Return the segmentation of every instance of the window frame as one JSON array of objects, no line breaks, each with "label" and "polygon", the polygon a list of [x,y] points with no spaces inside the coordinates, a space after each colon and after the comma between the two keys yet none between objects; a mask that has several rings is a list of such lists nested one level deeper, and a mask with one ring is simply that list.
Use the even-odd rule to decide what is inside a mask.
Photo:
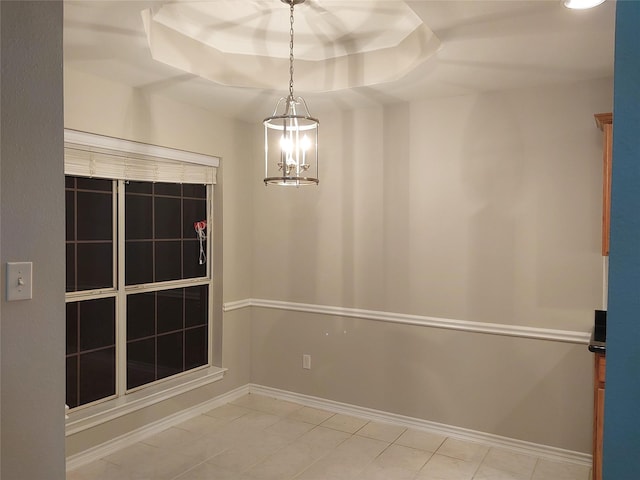
[{"label": "window frame", "polygon": [[[106,296],[115,296],[117,289],[117,270],[118,266],[116,260],[118,257],[118,244],[117,237],[118,233],[117,204],[118,199],[117,194],[117,183],[111,178],[112,184],[112,244],[112,257],[113,261],[112,276],[112,286],[86,290],[67,292],[65,290],[65,303],[68,303],[68,298],[80,298],[84,299],[97,298],[103,298]],[[67,175],[65,172],[65,179]]]},{"label": "window frame", "polygon": [[[118,324],[119,322],[118,313],[118,231],[117,204],[118,198],[117,194],[118,182],[111,179],[112,187],[111,191],[112,205],[112,286],[86,290],[76,290],[69,292],[65,292],[65,304],[108,298],[113,298],[115,303],[114,322],[115,331],[114,333],[116,353],[115,364],[115,377],[114,394],[94,401],[71,408],[69,412],[88,407],[119,397],[118,388],[118,354],[119,349],[118,342]],[[77,205],[77,201],[74,207],[74,212]]]},{"label": "window frame", "polygon": [[[115,394],[71,409],[68,414],[67,427],[72,427],[72,432],[88,428],[96,423],[96,415],[106,421],[124,414],[222,378],[226,370],[214,365],[215,297],[213,267],[213,204],[216,169],[219,164],[219,158],[210,156],[69,130],[65,130],[65,147],[95,149],[103,152],[108,150],[114,155],[134,155],[136,163],[148,157],[152,162],[155,158],[205,166],[213,170],[212,182],[206,184],[206,206],[207,236],[206,249],[207,261],[206,276],[133,285],[125,285],[125,179],[96,174],[96,178],[106,178],[112,180],[113,266],[113,287],[71,292],[65,292],[65,303],[102,298],[115,298],[116,373]],[[207,364],[129,389],[126,381],[127,363],[127,340],[126,317],[128,295],[204,285],[208,288],[207,313]],[[75,171],[68,171],[65,151],[65,175],[86,176]],[[176,178],[174,183],[199,183]],[[160,182],[168,181],[165,176]],[[70,169],[77,170],[77,164]],[[153,181],[144,179],[140,181]]]},{"label": "window frame", "polygon": [[[212,241],[206,241],[206,256],[207,260],[205,277],[198,277],[141,284],[126,285],[125,276],[125,230],[124,226],[126,221],[125,212],[125,200],[126,194],[125,181],[118,180],[117,216],[122,228],[119,228],[117,237],[118,249],[122,254],[117,257],[117,283],[119,295],[116,302],[116,394],[126,395],[171,379],[179,377],[212,366],[213,352],[213,270]],[[208,331],[207,364],[176,374],[127,390],[126,374],[127,366],[127,331],[126,327],[127,297],[132,294],[154,292],[178,288],[195,287],[196,286],[207,285],[208,289],[207,312],[208,318],[207,327]],[[213,189],[212,185],[206,185],[206,215],[208,239],[212,236]]]}]

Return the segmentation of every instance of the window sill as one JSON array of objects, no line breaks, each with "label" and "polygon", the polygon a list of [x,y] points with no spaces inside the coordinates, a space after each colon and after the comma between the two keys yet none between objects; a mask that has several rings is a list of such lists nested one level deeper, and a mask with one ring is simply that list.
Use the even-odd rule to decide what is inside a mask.
[{"label": "window sill", "polygon": [[68,436],[96,426],[187,392],[222,379],[227,369],[216,367],[209,367],[153,386],[83,409],[69,413],[66,423],[66,431],[64,435]]}]

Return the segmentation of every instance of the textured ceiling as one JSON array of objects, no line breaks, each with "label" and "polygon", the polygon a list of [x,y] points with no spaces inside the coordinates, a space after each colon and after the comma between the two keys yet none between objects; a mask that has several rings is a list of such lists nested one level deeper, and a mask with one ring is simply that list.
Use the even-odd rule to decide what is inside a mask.
[{"label": "textured ceiling", "polygon": [[[295,57],[304,60],[320,60],[396,46],[423,22],[403,0],[394,2],[375,0],[348,2],[332,0],[312,0],[294,6]],[[207,45],[228,53],[285,58],[289,57],[290,6],[280,1],[264,0],[259,1],[218,0],[214,1],[186,1],[167,3],[151,12],[156,22],[178,31]]]},{"label": "textured ceiling", "polygon": [[[615,3],[611,0],[591,10],[575,11],[564,8],[560,0],[496,1],[473,0],[415,1],[385,0],[307,0],[305,4],[296,6],[295,27],[300,29],[300,41],[296,40],[296,68],[300,57],[300,79],[295,77],[296,93],[304,96],[313,113],[328,108],[350,108],[399,102],[414,99],[456,95],[556,83],[568,83],[613,75],[613,55]],[[65,1],[64,50],[66,67],[83,71],[136,87],[149,93],[159,93],[227,115],[253,121],[261,119],[272,110],[274,100],[288,89],[288,7],[279,0],[214,0],[198,6],[191,2],[121,1]],[[154,59],[143,21],[145,9],[149,19],[166,28],[168,12],[181,11],[181,26],[169,25],[181,35],[188,33],[199,42],[225,54],[243,55],[249,76],[264,77],[264,83],[238,83],[237,78],[246,78],[247,74],[233,76],[234,62],[217,62],[205,54],[197,57],[196,68],[178,68]],[[353,53],[391,49],[419,27],[427,29],[433,41],[426,50],[433,54],[403,65],[398,54],[393,61],[376,61],[374,66],[388,75],[365,81],[370,68]],[[329,69],[335,55],[344,62],[344,73],[336,77]],[[323,70],[304,73],[305,56],[310,63],[321,61]],[[187,27],[189,16],[199,18],[198,26]],[[243,11],[232,7],[241,2],[247,7]],[[284,60],[278,50],[284,40]],[[369,9],[362,13],[364,3]]]},{"label": "textured ceiling", "polygon": [[[360,1],[347,4],[333,0],[313,0],[297,5],[294,15],[295,84],[299,91],[324,92],[371,86],[395,81],[414,69],[435,53],[440,45],[440,41],[405,2]],[[282,89],[284,74],[289,73],[290,31],[290,8],[283,3],[264,0],[257,2],[219,0],[215,2],[183,1],[144,10],[142,16],[151,56],[157,61],[222,85],[266,89]]]}]

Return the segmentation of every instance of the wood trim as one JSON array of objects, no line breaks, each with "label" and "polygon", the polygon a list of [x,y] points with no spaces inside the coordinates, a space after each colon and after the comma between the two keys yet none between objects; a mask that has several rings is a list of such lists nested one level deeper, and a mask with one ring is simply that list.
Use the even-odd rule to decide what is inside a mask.
[{"label": "wood trim", "polygon": [[613,117],[612,113],[602,113],[594,115],[597,127],[603,132],[603,176],[602,221],[602,256],[609,256],[610,220],[610,216],[612,160],[612,155]]},{"label": "wood trim", "polygon": [[601,387],[604,387],[606,371],[606,359],[605,355],[599,354],[597,357],[597,370],[598,374],[596,380]]},{"label": "wood trim", "polygon": [[612,124],[613,120],[613,115],[610,111],[609,113],[603,113],[595,114],[594,116],[596,123],[597,127],[601,130],[603,130],[603,126],[606,124]]},{"label": "wood trim", "polygon": [[595,434],[596,443],[593,458],[593,480],[602,480],[602,461],[603,451],[604,413],[604,400],[605,388],[598,388],[596,391],[596,429]]},{"label": "wood trim", "polygon": [[606,355],[601,353],[596,353],[594,356],[595,361],[594,366],[594,388],[593,441],[593,480],[602,480],[602,460],[603,442],[604,420],[605,373],[606,363]]}]

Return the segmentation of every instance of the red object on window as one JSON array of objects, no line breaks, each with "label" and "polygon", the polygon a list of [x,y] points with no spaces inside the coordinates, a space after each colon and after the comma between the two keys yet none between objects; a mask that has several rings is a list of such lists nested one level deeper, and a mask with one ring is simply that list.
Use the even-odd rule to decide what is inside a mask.
[{"label": "red object on window", "polygon": [[204,240],[206,240],[206,233],[205,233],[207,221],[202,219],[202,221],[194,222],[194,228],[198,238],[199,242],[199,264],[202,265],[206,263],[206,255],[204,243]]}]

